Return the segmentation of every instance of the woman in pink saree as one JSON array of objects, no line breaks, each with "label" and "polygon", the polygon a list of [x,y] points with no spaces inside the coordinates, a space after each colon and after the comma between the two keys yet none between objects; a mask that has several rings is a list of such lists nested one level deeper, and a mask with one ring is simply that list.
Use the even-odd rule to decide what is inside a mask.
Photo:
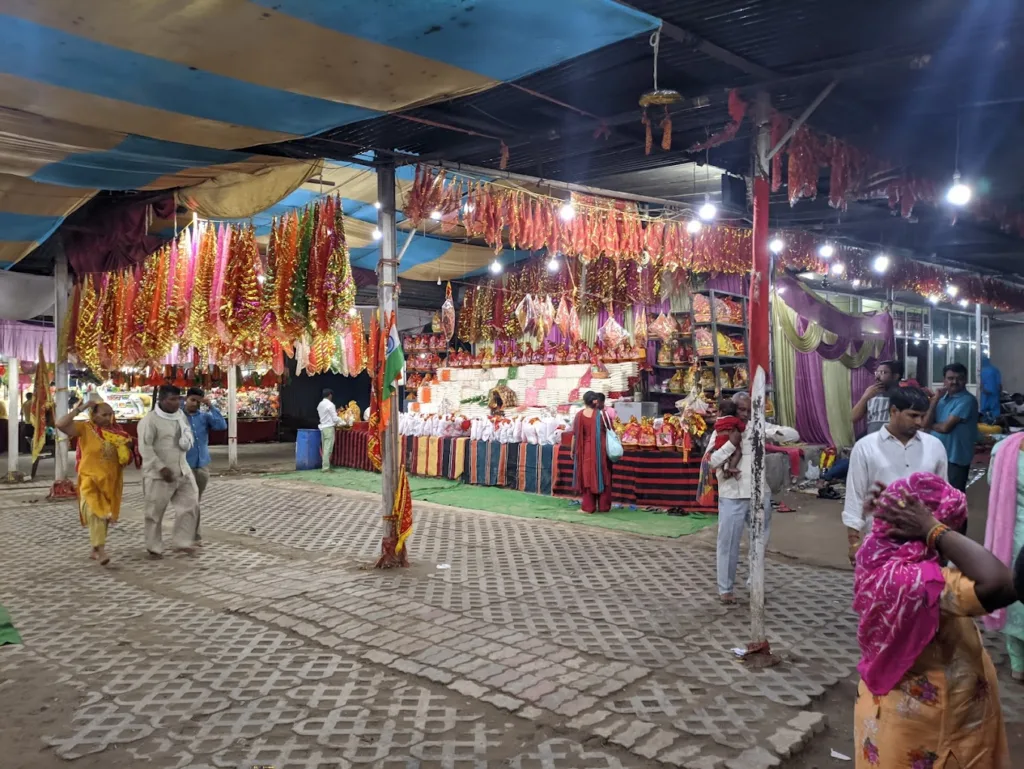
[{"label": "woman in pink saree", "polygon": [[[931,473],[916,473],[883,489],[880,485],[864,506],[876,517],[871,532],[857,554],[853,605],[860,617],[858,636],[862,657],[858,667],[861,677],[855,715],[856,769],[946,769],[959,766],[974,769],[1010,769],[1005,730],[999,700],[996,673],[973,620],[1017,601],[1010,569],[981,546],[954,531],[966,517],[965,495]],[[949,560],[958,567],[942,567]]]}]

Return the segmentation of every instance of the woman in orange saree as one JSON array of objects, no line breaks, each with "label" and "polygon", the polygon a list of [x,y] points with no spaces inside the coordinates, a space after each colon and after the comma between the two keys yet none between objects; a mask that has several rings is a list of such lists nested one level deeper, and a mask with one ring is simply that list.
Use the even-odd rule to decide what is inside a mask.
[{"label": "woman in orange saree", "polygon": [[[78,490],[80,521],[88,529],[92,548],[91,557],[104,567],[111,561],[105,549],[108,526],[118,520],[123,490],[123,468],[134,460],[138,462],[131,437],[115,424],[113,411],[109,405],[101,401],[91,401],[77,406],[55,425],[68,436],[78,438],[77,456]],[[89,419],[85,422],[74,423],[75,417],[88,409]]]}]

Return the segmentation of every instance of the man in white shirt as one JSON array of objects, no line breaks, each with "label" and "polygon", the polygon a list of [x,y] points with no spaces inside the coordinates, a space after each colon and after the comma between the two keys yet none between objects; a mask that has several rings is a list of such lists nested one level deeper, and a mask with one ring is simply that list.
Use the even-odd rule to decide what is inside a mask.
[{"label": "man in white shirt", "polygon": [[880,361],[876,369],[875,375],[876,381],[865,392],[853,408],[852,417],[853,422],[857,422],[862,419],[866,419],[867,433],[874,433],[889,421],[889,400],[888,393],[891,388],[899,387],[903,372],[903,364],[897,360]]},{"label": "man in white shirt", "polygon": [[919,388],[903,387],[890,390],[889,423],[858,441],[851,452],[847,477],[845,503],[842,518],[847,528],[850,560],[852,564],[863,537],[869,529],[871,521],[864,518],[864,501],[877,481],[886,485],[917,472],[930,472],[946,480],[948,462],[945,448],[939,440],[924,430],[924,422],[930,403],[927,394]]},{"label": "man in white shirt", "polygon": [[322,472],[329,472],[331,468],[331,457],[335,440],[336,427],[342,424],[333,401],[333,391],[325,388],[322,393],[322,399],[317,408],[319,427],[321,434]]},{"label": "man in white shirt", "polygon": [[[719,513],[717,548],[717,576],[719,595],[723,603],[731,604],[735,602],[733,591],[743,531],[750,525],[751,501],[751,459],[753,452],[751,441],[751,431],[749,427],[740,434],[737,430],[722,447],[710,455],[710,465],[716,472],[718,481]],[[742,392],[732,396],[737,408],[737,417],[744,422],[748,422],[750,417],[750,396]],[[766,548],[770,532],[771,514],[770,493],[766,485],[764,491],[764,545]],[[738,448],[741,452],[735,475],[724,473],[726,462]],[[713,432],[708,443],[709,449],[715,445],[716,437]]]}]

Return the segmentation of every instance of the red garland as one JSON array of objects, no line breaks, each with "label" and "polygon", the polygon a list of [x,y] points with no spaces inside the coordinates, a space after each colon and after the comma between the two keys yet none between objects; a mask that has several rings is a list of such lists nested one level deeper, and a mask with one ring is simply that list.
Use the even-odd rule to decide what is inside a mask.
[{"label": "red garland", "polygon": [[703,151],[720,145],[731,140],[735,137],[746,114],[747,104],[740,96],[736,89],[731,89],[728,95],[728,111],[731,121],[722,130],[708,138],[706,141],[692,145],[687,151],[692,153]]}]

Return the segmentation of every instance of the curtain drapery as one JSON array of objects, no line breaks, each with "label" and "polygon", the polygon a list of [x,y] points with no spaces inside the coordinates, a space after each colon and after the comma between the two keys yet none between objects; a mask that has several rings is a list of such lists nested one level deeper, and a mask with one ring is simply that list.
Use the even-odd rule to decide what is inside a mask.
[{"label": "curtain drapery", "polygon": [[821,364],[821,371],[829,429],[833,445],[841,447],[851,447],[855,441],[853,425],[851,418],[851,370],[842,362],[822,359]]},{"label": "curtain drapery", "polygon": [[[890,349],[893,343],[893,337],[891,316],[886,313],[882,313],[887,321],[888,333],[874,339],[859,340],[848,336],[840,336],[826,329],[818,323],[807,319],[776,296],[776,304],[781,305],[776,318],[778,326],[788,342],[800,353],[808,353],[815,352],[825,360],[838,360],[846,367],[852,369],[873,364]],[[797,328],[799,318],[801,325],[802,331]]]},{"label": "curtain drapery", "polygon": [[782,425],[796,427],[795,391],[795,349],[781,333],[779,315],[787,309],[777,296],[772,300],[772,330],[775,341],[774,348],[774,393],[777,418]]}]

